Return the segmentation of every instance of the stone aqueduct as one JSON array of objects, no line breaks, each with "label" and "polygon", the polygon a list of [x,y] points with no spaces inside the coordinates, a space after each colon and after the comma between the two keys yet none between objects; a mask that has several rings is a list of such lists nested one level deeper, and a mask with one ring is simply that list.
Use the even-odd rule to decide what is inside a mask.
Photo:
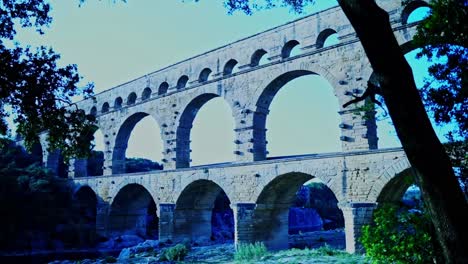
[{"label": "stone aqueduct", "polygon": [[[98,125],[105,137],[104,176],[86,176],[86,160],[75,160],[69,171],[69,176],[77,186],[76,194],[96,196],[96,230],[104,236],[115,229],[143,230],[148,223],[145,217],[148,204],[153,203],[159,219],[159,238],[172,240],[211,236],[211,215],[215,198],[222,191],[227,195],[234,213],[235,243],[242,242],[264,241],[269,248],[287,248],[288,222],[288,209],[299,187],[309,179],[319,178],[334,192],[344,216],[347,252],[355,252],[358,248],[356,239],[359,235],[361,226],[370,221],[372,212],[378,202],[400,198],[404,189],[401,177],[412,172],[404,152],[400,149],[378,149],[375,120],[365,120],[348,109],[339,109],[342,152],[267,159],[267,148],[265,122],[270,104],[278,90],[289,81],[303,75],[318,74],[328,79],[341,106],[350,100],[353,93],[361,93],[373,73],[361,45],[340,7],[334,7],[260,33],[183,61],[98,94],[93,98],[77,102],[78,107],[97,116]],[[206,102],[215,97],[221,97],[230,105],[235,122],[235,162],[194,167],[190,167],[190,131],[197,112]],[[151,115],[160,126],[164,149],[163,170],[141,173],[125,174],[125,153],[130,133],[139,120]],[[411,40],[415,30],[415,23],[407,23],[408,15],[418,7],[427,6],[426,1],[413,1],[403,7],[401,1],[379,0],[379,4],[389,13],[394,33],[403,49],[411,49]],[[57,169],[58,152],[44,152],[43,161],[49,168]],[[325,39],[333,33],[338,33],[339,44],[324,47]],[[291,49],[299,44],[301,48],[301,55],[290,56]],[[46,146],[47,134],[41,134],[41,145]],[[261,56],[267,56],[268,63],[259,66]],[[238,66],[239,72],[232,73],[234,66]]]}]

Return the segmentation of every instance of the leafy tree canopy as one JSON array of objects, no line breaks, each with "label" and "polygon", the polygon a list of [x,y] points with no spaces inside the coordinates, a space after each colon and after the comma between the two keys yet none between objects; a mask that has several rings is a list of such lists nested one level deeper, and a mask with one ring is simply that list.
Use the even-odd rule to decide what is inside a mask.
[{"label": "leafy tree canopy", "polygon": [[76,65],[68,65],[60,68],[57,64],[60,56],[50,48],[41,46],[35,49],[28,46],[22,46],[15,41],[17,27],[30,27],[36,29],[39,35],[52,21],[50,14],[51,7],[47,0],[32,0],[28,1],[12,0],[2,0],[0,6],[0,135],[5,136],[9,135],[6,119],[12,115],[17,127],[17,134],[24,138],[27,147],[30,148],[37,142],[39,133],[48,130],[49,149],[60,149],[66,159],[74,155],[86,156],[91,148],[90,138],[91,140],[95,118],[76,108],[72,104],[71,97],[78,95],[92,96],[92,85],[82,88],[77,86],[80,79]]},{"label": "leafy tree canopy", "polygon": [[431,10],[431,15],[421,22],[418,27],[418,31],[414,39],[416,45],[424,47],[418,55],[420,57],[426,56],[428,59],[439,58],[440,62],[432,64],[429,68],[430,78],[426,80],[422,90],[422,94],[427,108],[433,113],[435,120],[438,124],[444,124],[455,123],[457,126],[457,134],[463,138],[468,138],[468,45],[468,0],[434,0],[430,2]]}]

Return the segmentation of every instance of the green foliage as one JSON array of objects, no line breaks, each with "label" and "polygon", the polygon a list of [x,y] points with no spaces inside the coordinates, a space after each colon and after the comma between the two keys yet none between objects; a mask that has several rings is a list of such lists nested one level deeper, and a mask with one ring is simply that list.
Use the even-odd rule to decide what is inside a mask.
[{"label": "green foliage", "polygon": [[317,254],[324,256],[334,256],[343,254],[344,252],[333,248],[328,245],[326,245],[321,247],[317,249],[316,250]]},{"label": "green foliage", "polygon": [[148,159],[140,158],[126,158],[125,165],[125,169],[126,173],[143,172],[155,170],[162,170],[163,166],[155,162]]},{"label": "green foliage", "polygon": [[111,256],[106,256],[105,258],[105,262],[108,263],[116,263],[117,261],[117,259],[115,257]]},{"label": "green foliage", "polygon": [[466,198],[468,199],[468,139],[461,141],[451,141],[444,144],[444,146],[451,160],[456,175],[463,184],[464,189],[463,190]]},{"label": "green foliage", "polygon": [[264,256],[268,253],[268,251],[265,245],[261,242],[256,242],[253,244],[245,244],[241,243],[237,245],[236,246],[236,251],[234,257],[235,260],[240,262],[245,261],[258,260]]},{"label": "green foliage", "polygon": [[[344,251],[340,250],[334,249],[328,246],[324,246],[316,249],[291,249],[268,253],[266,256],[262,257],[260,261],[256,261],[253,263],[320,263],[327,264],[325,263],[335,264],[368,263],[362,255],[354,254],[350,254]],[[247,260],[242,262],[248,262]]]},{"label": "green foliage", "polygon": [[387,204],[375,210],[374,215],[374,224],[363,226],[362,231],[362,235],[360,239],[366,251],[366,253],[373,263],[412,263],[416,264],[433,263],[435,254],[433,243],[431,236],[431,225],[430,220],[427,215],[419,212],[409,211],[405,208],[399,208],[396,206]]},{"label": "green foliage", "polygon": [[189,250],[185,244],[178,244],[172,247],[166,248],[165,248],[161,251],[160,256],[160,261],[183,261],[188,254]]},{"label": "green foliage", "polygon": [[[224,0],[224,4],[230,14],[238,10],[244,12],[245,14],[252,15],[253,11],[255,10],[270,9],[278,6],[289,7],[292,12],[298,13],[302,13],[304,8],[308,4],[315,3],[315,0],[265,0],[261,2],[253,0]],[[193,0],[197,2],[201,0]]]},{"label": "green foliage", "polygon": [[71,97],[79,95],[92,96],[92,85],[82,88],[76,86],[80,79],[76,65],[58,66],[60,56],[48,47],[39,47],[35,49],[28,47],[21,47],[16,40],[16,28],[21,27],[32,27],[42,35],[44,27],[49,26],[52,21],[50,14],[51,7],[47,0],[33,0],[29,1],[12,0],[3,2],[0,6],[0,126],[0,135],[4,136],[9,134],[7,122],[5,118],[11,116],[17,125],[17,133],[23,137],[29,150],[38,140],[37,136],[41,131],[49,130],[49,145],[52,150],[59,148],[66,159],[74,155],[80,156],[87,156],[91,147],[88,134],[92,130],[95,118],[72,106]]},{"label": "green foliage", "polygon": [[468,23],[468,0],[431,0],[430,5],[432,14],[418,25],[418,31],[414,39],[415,44],[423,48],[417,57],[426,57],[430,60],[437,57],[441,62],[432,64],[429,69],[430,78],[426,80],[422,90],[422,94],[427,108],[433,113],[435,120],[438,124],[456,124],[459,136],[466,139],[468,136],[468,70],[468,49],[467,45],[468,41],[467,27]]}]

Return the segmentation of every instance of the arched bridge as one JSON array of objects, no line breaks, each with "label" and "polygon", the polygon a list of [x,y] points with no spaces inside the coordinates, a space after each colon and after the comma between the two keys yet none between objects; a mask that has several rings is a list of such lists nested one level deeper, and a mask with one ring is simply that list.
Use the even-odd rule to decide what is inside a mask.
[{"label": "arched bridge", "polygon": [[[96,226],[99,233],[104,234],[120,229],[144,230],[151,222],[147,217],[148,211],[160,220],[157,224],[160,239],[178,239],[211,236],[210,219],[217,195],[224,191],[234,212],[235,242],[264,241],[270,248],[283,248],[287,246],[288,209],[298,188],[309,179],[318,178],[330,188],[336,197],[345,219],[346,247],[349,252],[356,251],[356,239],[363,224],[368,223],[377,202],[401,192],[394,180],[412,171],[402,149],[379,149],[375,121],[356,114],[350,109],[337,109],[341,117],[340,127],[342,152],[267,159],[267,148],[265,123],[273,97],[286,83],[301,76],[315,74],[323,76],[331,84],[340,106],[352,99],[352,95],[362,93],[372,75],[372,71],[361,45],[352,27],[339,7],[334,7],[257,34],[175,64],[113,88],[77,103],[79,108],[96,115],[99,129],[104,133],[105,144],[103,176],[86,175],[86,160],[76,160],[70,168],[69,176],[77,186],[77,193],[83,192],[92,195],[97,208]],[[231,108],[235,124],[235,162],[195,167],[190,167],[190,134],[193,121],[199,109],[207,102],[216,97],[223,98]],[[152,116],[160,126],[164,149],[163,170],[143,173],[125,174],[125,154],[130,133],[137,123],[146,116]],[[427,6],[426,1],[412,1],[404,6],[398,1],[380,0],[379,4],[389,12],[395,36],[405,51],[410,50],[416,24],[407,22],[409,14],[418,7]],[[56,169],[59,151],[43,153],[44,163]],[[337,33],[339,43],[331,46],[323,46],[328,36]],[[299,46],[302,54],[291,56],[291,49]],[[40,139],[45,147],[47,135],[43,134]],[[258,65],[262,57],[267,57],[267,63]]]}]

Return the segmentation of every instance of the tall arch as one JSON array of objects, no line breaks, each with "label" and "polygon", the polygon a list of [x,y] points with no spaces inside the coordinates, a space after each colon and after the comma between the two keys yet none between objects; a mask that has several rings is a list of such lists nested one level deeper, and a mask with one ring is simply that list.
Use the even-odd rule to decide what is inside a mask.
[{"label": "tall arch", "polygon": [[[96,125],[92,129],[85,134],[80,135],[82,142],[88,142],[92,145],[93,149],[89,157],[83,157],[75,158],[73,163],[73,167],[74,177],[99,176],[103,175],[104,154],[103,150],[104,142],[104,137],[101,130]],[[98,146],[99,149],[94,148]],[[96,142],[97,139],[100,142]]]},{"label": "tall arch", "polygon": [[201,107],[214,98],[219,97],[217,94],[211,93],[206,93],[198,96],[191,101],[185,108],[180,118],[176,134],[177,138],[176,145],[177,143],[176,152],[176,168],[185,168],[190,166],[190,152],[191,132],[194,120]]},{"label": "tall arch", "polygon": [[105,147],[104,136],[101,130],[97,128],[94,132],[92,141],[93,147],[94,147],[90,157],[88,157],[86,164],[86,168],[87,176],[99,176],[103,175],[104,165],[104,153]]},{"label": "tall arch", "polygon": [[[213,211],[216,202],[220,196],[225,196],[224,201],[228,203],[225,207],[229,208],[230,202],[225,193],[219,185],[212,181],[208,180],[198,180],[186,186],[179,196],[177,200],[174,213],[175,219],[174,237],[178,240],[188,239],[200,241],[206,241],[214,239],[213,228]],[[231,211],[231,218],[232,216],[232,209]]]},{"label": "tall arch", "polygon": [[[266,158],[268,153],[267,150],[267,137],[266,128],[267,120],[270,110],[270,106],[278,92],[288,83],[300,77],[307,76],[318,76],[315,72],[304,70],[296,70],[287,72],[280,75],[270,82],[263,90],[257,99],[256,106],[253,116],[253,148],[254,160],[262,160]],[[339,117],[337,113],[339,109],[338,101],[336,101],[337,105],[336,104],[337,109],[332,113],[336,115],[336,140],[338,148],[340,143],[339,138]],[[307,154],[310,153],[291,153],[286,155]],[[316,120],[306,120],[312,124]],[[308,151],[316,151],[315,149],[307,150]],[[287,135],[287,132],[282,133]],[[302,139],[307,141],[307,138]],[[328,151],[328,148],[323,150]],[[330,123],[330,120],[326,121]],[[297,137],[296,140],[300,140]],[[311,140],[307,142],[312,142]]]},{"label": "tall arch", "polygon": [[[138,112],[131,115],[124,121],[120,127],[116,137],[113,153],[112,160],[112,173],[115,174],[126,173],[126,167],[125,163],[126,157],[126,151],[128,146],[128,142],[132,132],[138,122],[150,114],[142,112]],[[156,137],[160,137],[160,135],[153,135]]]},{"label": "tall arch", "polygon": [[118,191],[111,204],[108,221],[109,230],[112,236],[124,234],[131,234],[146,238],[157,238],[158,230],[158,218],[156,212],[156,203],[148,190],[144,186],[137,184],[128,184]]}]

